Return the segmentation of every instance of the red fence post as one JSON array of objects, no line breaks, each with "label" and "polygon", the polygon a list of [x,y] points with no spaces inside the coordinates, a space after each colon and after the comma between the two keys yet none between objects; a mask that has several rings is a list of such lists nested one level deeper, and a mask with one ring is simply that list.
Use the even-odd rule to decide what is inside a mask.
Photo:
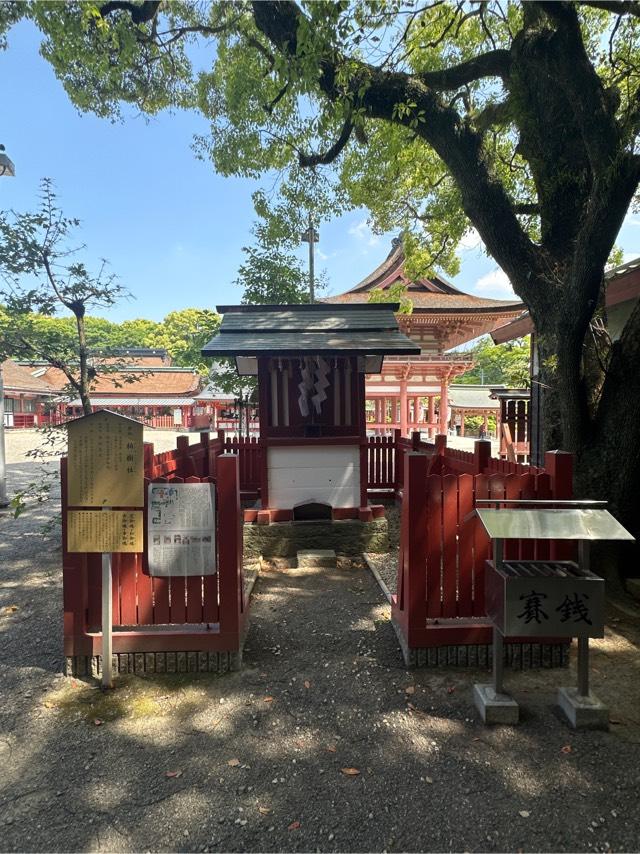
[{"label": "red fence post", "polygon": [[230,649],[240,650],[243,604],[242,541],[242,520],[240,502],[238,455],[222,454],[217,459],[218,550],[219,593],[220,597],[220,634],[224,635]]},{"label": "red fence post", "polygon": [[488,467],[491,456],[491,442],[487,440],[476,440],[474,443],[474,474],[482,474],[487,467]]},{"label": "red fence post", "polygon": [[153,467],[154,469],[154,444],[145,442],[143,446],[143,465],[145,478],[146,477],[150,479],[154,477]]},{"label": "red fence post", "polygon": [[421,438],[420,431],[413,431],[411,435],[412,447],[413,451],[417,452],[419,449]]},{"label": "red fence post", "polygon": [[435,452],[436,456],[445,456],[447,447],[447,438],[446,434],[437,434],[434,441],[435,443]]},{"label": "red fence post", "polygon": [[405,455],[403,507],[407,514],[406,538],[404,561],[406,585],[404,593],[404,602],[407,613],[407,643],[410,648],[418,644],[412,639],[416,632],[423,634],[426,626],[426,585],[427,507],[426,491],[427,459],[426,454],[410,452]]},{"label": "red fence post", "polygon": [[556,499],[568,499],[572,498],[573,492],[573,455],[567,452],[557,450],[545,452],[545,469],[551,478],[552,497]]}]

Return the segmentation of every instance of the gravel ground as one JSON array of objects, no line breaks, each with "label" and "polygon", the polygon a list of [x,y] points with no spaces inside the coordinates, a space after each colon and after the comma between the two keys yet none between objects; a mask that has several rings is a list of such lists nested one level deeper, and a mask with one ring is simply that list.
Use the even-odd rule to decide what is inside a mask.
[{"label": "gravel ground", "polygon": [[[405,671],[389,618],[389,610],[370,572],[351,564],[336,570],[273,569],[262,573],[256,583],[243,672],[224,676],[124,677],[108,695],[89,683],[62,677],[60,557],[55,536],[44,540],[34,533],[51,512],[54,503],[30,508],[17,522],[0,517],[0,758],[0,848],[7,851],[444,851],[516,851],[637,850],[639,837],[640,725],[638,706],[638,639],[636,626],[626,617],[613,617],[607,640],[595,644],[593,688],[612,708],[612,732],[570,733],[551,710],[555,685],[574,679],[573,674],[548,672],[509,674],[507,683],[524,708],[520,727],[486,729],[478,721],[471,704],[471,684],[487,674],[473,671]],[[13,482],[32,476],[27,464],[13,464],[9,473]]]}]

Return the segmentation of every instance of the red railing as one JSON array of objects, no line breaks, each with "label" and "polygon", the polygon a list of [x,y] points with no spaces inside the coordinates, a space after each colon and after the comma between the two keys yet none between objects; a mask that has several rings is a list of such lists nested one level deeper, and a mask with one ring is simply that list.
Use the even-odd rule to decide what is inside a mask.
[{"label": "red railing", "polygon": [[[430,459],[425,455],[415,454],[405,458],[397,592],[392,602],[392,617],[408,649],[435,646],[491,643],[492,628],[486,617],[484,597],[484,567],[490,548],[489,539],[473,513],[478,498],[512,499],[566,499],[572,496],[572,455],[559,452],[548,452],[545,459],[545,471],[530,468],[525,472],[461,474],[449,473],[429,475]],[[566,544],[551,542],[514,541],[506,545],[505,557],[530,558],[568,557]],[[471,461],[453,456],[444,456],[444,466],[449,470],[457,465],[472,466]]]},{"label": "red railing", "polygon": [[[215,477],[181,476],[175,473],[182,467],[190,468],[203,463],[202,447],[191,446],[193,453],[185,454],[184,447],[168,454],[152,455],[152,446],[145,445],[145,467],[147,471],[167,471],[166,476],[145,478],[145,530],[146,526],[146,486],[151,482],[215,483],[217,531],[225,534],[217,537],[217,573],[213,575],[182,577],[150,577],[147,573],[147,543],[141,554],[116,554],[112,555],[114,653],[207,652],[240,652],[248,608],[243,589],[241,513],[237,455],[222,454],[215,457]],[[101,653],[101,557],[97,554],[70,554],[66,548],[67,511],[67,459],[61,459],[63,561],[64,635],[65,656],[85,660]],[[175,472],[167,472],[173,464]]]}]

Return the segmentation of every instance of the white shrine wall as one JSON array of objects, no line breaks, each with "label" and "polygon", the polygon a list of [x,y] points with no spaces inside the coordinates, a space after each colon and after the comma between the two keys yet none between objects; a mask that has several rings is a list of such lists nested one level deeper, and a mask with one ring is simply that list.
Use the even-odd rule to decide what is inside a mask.
[{"label": "white shrine wall", "polygon": [[358,445],[315,445],[309,446],[290,446],[268,449],[268,485],[269,507],[276,509],[292,509],[298,504],[309,501],[326,503],[335,508],[360,507],[360,450]]}]

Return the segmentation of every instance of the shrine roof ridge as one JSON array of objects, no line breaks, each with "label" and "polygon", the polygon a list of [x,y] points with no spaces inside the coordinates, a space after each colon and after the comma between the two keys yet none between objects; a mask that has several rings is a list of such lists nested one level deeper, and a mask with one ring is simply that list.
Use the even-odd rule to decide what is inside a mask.
[{"label": "shrine roof ridge", "polygon": [[287,312],[317,312],[319,311],[344,314],[365,310],[370,311],[387,311],[395,312],[399,311],[401,305],[397,302],[383,303],[367,303],[337,304],[322,302],[318,303],[279,304],[233,305],[219,305],[215,307],[218,314],[238,313]]}]

